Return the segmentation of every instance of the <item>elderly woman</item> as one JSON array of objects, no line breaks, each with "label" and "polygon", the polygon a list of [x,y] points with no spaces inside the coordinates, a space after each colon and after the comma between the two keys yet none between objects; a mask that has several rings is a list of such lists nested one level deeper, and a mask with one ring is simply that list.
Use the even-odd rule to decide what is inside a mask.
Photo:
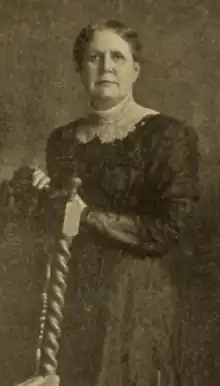
[{"label": "elderly woman", "polygon": [[[48,176],[38,169],[33,172],[33,185],[40,191],[51,183],[58,189],[65,183],[74,167],[83,183],[75,200],[75,209],[73,219],[77,235],[73,242],[59,363],[62,386],[83,385],[106,386],[177,385],[177,379],[181,377],[175,364],[172,342],[176,292],[170,269],[173,256],[178,256],[178,251],[189,235],[195,206],[198,196],[198,162],[197,137],[193,129],[181,121],[138,104],[133,98],[133,87],[140,73],[142,58],[141,45],[137,33],[116,21],[109,21],[94,25],[90,25],[82,30],[76,40],[74,48],[74,58],[77,70],[90,100],[90,110],[86,116],[55,130],[48,139],[46,153]],[[28,385],[47,385],[40,379],[29,381]]]}]

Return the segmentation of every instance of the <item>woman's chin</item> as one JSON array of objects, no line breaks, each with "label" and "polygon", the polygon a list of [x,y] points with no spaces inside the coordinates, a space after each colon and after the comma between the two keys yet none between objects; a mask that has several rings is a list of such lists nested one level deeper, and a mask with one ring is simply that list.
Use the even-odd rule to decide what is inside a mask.
[{"label": "woman's chin", "polygon": [[116,93],[107,92],[104,92],[100,93],[96,93],[94,96],[93,94],[91,100],[98,102],[113,101],[118,100],[118,95],[114,94]]},{"label": "woman's chin", "polygon": [[102,90],[96,94],[98,98],[103,99],[117,99],[118,97],[117,92],[116,94],[113,90],[107,89],[103,90]]}]

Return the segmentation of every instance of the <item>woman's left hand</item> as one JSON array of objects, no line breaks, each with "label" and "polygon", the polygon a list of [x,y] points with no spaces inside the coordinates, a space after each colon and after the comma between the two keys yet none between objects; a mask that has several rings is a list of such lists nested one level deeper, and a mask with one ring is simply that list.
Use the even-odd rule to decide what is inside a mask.
[{"label": "woman's left hand", "polygon": [[60,382],[59,377],[56,375],[50,375],[45,377],[39,376],[32,378],[15,386],[59,386]]}]

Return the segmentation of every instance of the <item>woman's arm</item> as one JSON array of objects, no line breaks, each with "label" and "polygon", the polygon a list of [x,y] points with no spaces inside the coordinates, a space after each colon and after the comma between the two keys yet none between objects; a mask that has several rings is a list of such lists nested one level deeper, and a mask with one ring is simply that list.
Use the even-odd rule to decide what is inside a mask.
[{"label": "woman's arm", "polygon": [[[143,206],[143,212],[133,216],[126,216],[96,211],[87,211],[83,217],[82,222],[92,229],[111,238],[130,245],[143,251],[145,255],[150,256],[159,257],[165,254],[174,244],[178,243],[181,236],[187,228],[193,215],[193,211],[195,202],[198,198],[198,162],[199,158],[197,146],[197,136],[193,130],[181,125],[177,126],[173,125],[166,129],[166,135],[165,140],[161,140],[160,144],[155,152],[155,160],[158,164],[157,170],[161,171],[157,179],[159,178],[157,186],[165,186],[160,195],[160,206],[162,209],[160,215],[153,215],[147,212]],[[145,190],[149,189],[146,185]]]},{"label": "woman's arm", "polygon": [[[198,197],[198,164],[199,158],[197,144],[197,137],[194,130],[175,120],[172,120],[167,122],[167,127],[159,134],[154,151],[155,167],[155,193],[159,197],[160,205],[162,209],[159,215],[153,214],[143,207],[141,212],[130,216],[102,212],[86,208],[82,217],[81,223],[87,228],[110,239],[119,241],[122,244],[133,247],[137,250],[144,252],[145,256],[162,257],[171,247],[177,243],[187,227],[190,219],[193,215],[194,204]],[[50,176],[54,175],[59,167],[59,154],[63,135],[61,130],[56,130],[49,139],[47,146],[47,163]],[[148,186],[143,186],[143,191],[147,192]],[[146,143],[146,149],[150,144]]]}]

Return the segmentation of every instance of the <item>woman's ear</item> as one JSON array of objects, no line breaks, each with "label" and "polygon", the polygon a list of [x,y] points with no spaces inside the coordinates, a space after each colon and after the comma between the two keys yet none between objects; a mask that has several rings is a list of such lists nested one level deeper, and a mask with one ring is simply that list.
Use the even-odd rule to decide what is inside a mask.
[{"label": "woman's ear", "polygon": [[138,79],[140,72],[140,65],[136,60],[134,63],[134,82]]}]

